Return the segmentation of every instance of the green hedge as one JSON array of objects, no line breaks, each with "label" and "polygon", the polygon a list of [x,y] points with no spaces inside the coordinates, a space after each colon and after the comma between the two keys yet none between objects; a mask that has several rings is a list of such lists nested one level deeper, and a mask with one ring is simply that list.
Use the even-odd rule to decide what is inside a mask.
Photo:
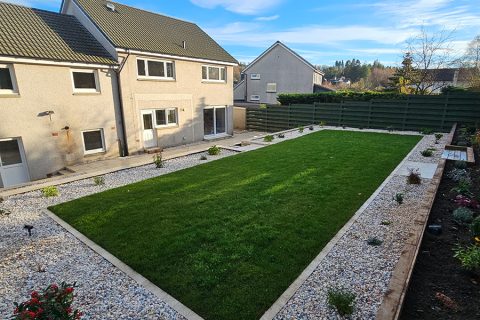
[{"label": "green hedge", "polygon": [[388,92],[377,92],[373,91],[359,92],[344,90],[343,91],[327,92],[316,93],[306,94],[278,94],[278,100],[282,105],[297,104],[312,104],[316,102],[325,103],[331,103],[340,102],[344,100],[367,101],[374,99],[405,99],[408,95],[403,94]]}]

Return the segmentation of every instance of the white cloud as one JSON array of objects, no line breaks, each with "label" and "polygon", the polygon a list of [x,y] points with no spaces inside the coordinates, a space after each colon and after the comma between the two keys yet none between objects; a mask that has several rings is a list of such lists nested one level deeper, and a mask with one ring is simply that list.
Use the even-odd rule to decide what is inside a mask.
[{"label": "white cloud", "polygon": [[277,15],[272,15],[274,16],[270,16],[258,17],[254,19],[257,21],[272,21],[276,20],[281,16]]},{"label": "white cloud", "polygon": [[274,7],[281,3],[284,0],[191,0],[192,3],[201,7],[211,9],[220,6],[226,9],[226,10],[241,14],[253,15],[258,14]]}]

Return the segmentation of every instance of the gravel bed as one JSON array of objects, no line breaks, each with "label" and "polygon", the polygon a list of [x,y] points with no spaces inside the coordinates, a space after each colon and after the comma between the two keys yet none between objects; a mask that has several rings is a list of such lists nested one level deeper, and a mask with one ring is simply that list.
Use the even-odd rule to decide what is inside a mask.
[{"label": "gravel bed", "polygon": [[[65,281],[70,283],[77,282],[78,286],[74,307],[78,308],[85,313],[84,319],[185,319],[173,309],[89,248],[41,212],[46,207],[135,182],[158,176],[236,154],[237,152],[223,149],[219,156],[210,156],[203,152],[165,161],[165,168],[158,169],[152,164],[120,171],[104,175],[105,185],[95,186],[92,179],[85,179],[58,186],[60,196],[51,198],[42,198],[40,190],[10,197],[0,204],[0,209],[10,213],[0,215],[0,293],[0,319],[9,318],[14,310],[14,302],[25,301],[32,290],[37,290],[45,287],[51,283]],[[26,223],[34,226],[31,238],[23,228]],[[207,160],[199,160],[202,155],[207,156]]]},{"label": "gravel bed", "polygon": [[[405,177],[400,175],[396,172],[375,198],[357,218],[351,226],[292,297],[274,319],[341,319],[335,310],[328,306],[327,299],[328,288],[338,288],[348,290],[356,294],[355,309],[352,319],[375,319],[376,313],[388,288],[390,278],[414,223],[416,213],[421,206],[427,189],[430,184],[431,180],[423,178],[421,185],[408,185]],[[425,158],[418,153],[426,147],[436,142],[434,136],[425,136],[409,157],[408,161],[438,162],[441,154],[436,152],[432,158]],[[366,241],[373,236],[384,242],[379,246],[369,246]],[[392,199],[396,193],[404,193],[404,202],[400,205]],[[440,144],[436,144],[437,148],[443,147],[446,139],[444,137]]]}]

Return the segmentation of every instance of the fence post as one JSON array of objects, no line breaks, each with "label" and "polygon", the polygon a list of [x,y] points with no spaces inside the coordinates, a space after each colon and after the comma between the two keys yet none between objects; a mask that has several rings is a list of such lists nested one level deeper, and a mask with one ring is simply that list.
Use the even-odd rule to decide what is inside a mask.
[{"label": "fence post", "polygon": [[264,109],[265,117],[265,132],[268,132],[268,106]]}]

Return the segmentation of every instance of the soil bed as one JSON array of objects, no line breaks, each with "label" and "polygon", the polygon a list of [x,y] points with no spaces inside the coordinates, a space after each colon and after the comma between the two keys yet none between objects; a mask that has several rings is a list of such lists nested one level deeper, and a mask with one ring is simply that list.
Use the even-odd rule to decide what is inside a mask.
[{"label": "soil bed", "polygon": [[[472,240],[468,226],[462,226],[454,221],[452,211],[457,207],[452,200],[453,196],[450,190],[459,184],[447,177],[447,173],[454,169],[454,161],[448,161],[445,170],[427,225],[434,224],[442,225],[443,232],[439,235],[434,235],[426,231],[424,236],[405,301],[400,319],[408,320],[415,319],[480,319],[480,281],[479,277],[462,269],[460,262],[453,256],[455,247],[460,244],[464,247],[471,244]],[[477,200],[480,194],[480,172],[479,153],[477,148],[475,152],[476,165],[470,168],[472,181],[472,190]],[[439,293],[444,294],[458,305],[458,311],[451,310],[435,296]],[[480,210],[476,208],[475,217],[479,214]]]}]

